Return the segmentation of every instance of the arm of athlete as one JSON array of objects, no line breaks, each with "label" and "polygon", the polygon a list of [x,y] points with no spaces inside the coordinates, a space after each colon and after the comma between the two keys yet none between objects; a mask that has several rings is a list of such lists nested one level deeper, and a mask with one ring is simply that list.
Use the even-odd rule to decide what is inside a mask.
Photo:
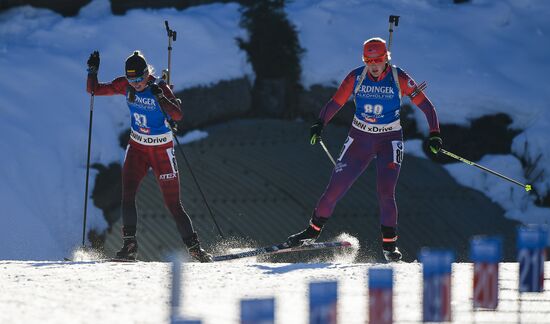
[{"label": "arm of athlete", "polygon": [[437,154],[441,149],[443,141],[442,142],[437,114],[434,106],[424,93],[423,91],[420,91],[413,96],[413,94],[417,88],[415,81],[405,72],[398,68],[398,77],[402,94],[410,97],[412,102],[424,113],[428,122],[430,131],[429,135],[428,144],[430,150],[433,154]]},{"label": "arm of athlete", "polygon": [[351,71],[342,82],[337,90],[331,99],[327,103],[320,112],[319,119],[323,121],[323,126],[327,125],[330,121],[343,106],[348,100],[352,93],[353,89],[353,85],[355,81],[355,75],[353,71]]},{"label": "arm of athlete", "polygon": [[87,85],[87,92],[93,94],[93,95],[106,96],[118,94],[125,94],[128,85],[128,81],[123,77],[119,77],[112,81],[108,83],[99,83],[98,81],[97,74],[99,70],[100,62],[100,58],[99,51],[93,51],[90,55],[87,61],[88,70]]},{"label": "arm of athlete", "polygon": [[429,127],[431,133],[439,133],[440,131],[438,119],[435,107],[423,91],[421,91],[413,97],[411,95],[414,91],[416,89],[417,85],[413,79],[404,71],[398,67],[398,77],[401,91],[403,96],[409,96],[414,104],[423,112],[426,117]]},{"label": "arm of athlete", "polygon": [[97,73],[89,73],[87,79],[87,92],[90,93],[94,92],[94,95],[101,96],[122,95],[126,95],[126,90],[129,84],[125,77],[119,77],[110,82],[106,83],[99,83],[97,77]]},{"label": "arm of athlete", "polygon": [[164,110],[170,117],[172,119],[176,121],[180,121],[183,117],[183,115],[181,107],[175,96],[169,86],[165,83],[160,83],[159,87],[162,91],[162,95],[158,97],[159,103]]}]

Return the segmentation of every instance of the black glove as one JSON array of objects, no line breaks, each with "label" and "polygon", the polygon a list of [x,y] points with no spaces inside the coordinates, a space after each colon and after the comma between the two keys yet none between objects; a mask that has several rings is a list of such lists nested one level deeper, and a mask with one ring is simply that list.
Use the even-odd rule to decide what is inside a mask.
[{"label": "black glove", "polygon": [[172,133],[176,133],[178,129],[178,125],[177,122],[171,119],[169,120],[168,121],[168,122],[172,131],[174,132]]},{"label": "black glove", "polygon": [[90,56],[87,62],[88,67],[87,72],[93,74],[97,74],[98,70],[99,70],[100,60],[99,52],[98,51],[94,51]]},{"label": "black glove", "polygon": [[431,132],[430,135],[428,142],[429,146],[430,149],[433,154],[437,154],[441,150],[442,144],[442,139],[439,132]]},{"label": "black glove", "polygon": [[153,83],[151,83],[150,86],[151,91],[153,95],[157,97],[159,99],[163,97],[164,97],[164,95],[163,91],[157,84]]},{"label": "black glove", "polygon": [[318,119],[318,121],[310,127],[310,143],[311,145],[315,145],[317,141],[321,139],[321,135],[324,125],[324,121],[320,119]]}]

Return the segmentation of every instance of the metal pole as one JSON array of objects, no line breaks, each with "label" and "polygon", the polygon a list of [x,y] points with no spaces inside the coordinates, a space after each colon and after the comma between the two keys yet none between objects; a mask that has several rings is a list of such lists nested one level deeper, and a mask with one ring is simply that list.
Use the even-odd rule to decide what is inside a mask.
[{"label": "metal pole", "polygon": [[528,192],[528,191],[532,190],[532,186],[528,184],[524,184],[516,180],[510,178],[499,173],[488,168],[471,161],[468,160],[448,151],[441,149],[440,152],[448,156],[467,164],[473,166],[497,176],[503,179],[513,183],[522,187]]},{"label": "metal pole", "polygon": [[[212,210],[201,187],[198,182],[187,158],[182,149],[178,139],[175,131],[172,127],[171,123],[168,123],[174,138],[177,145],[176,146],[182,157],[183,157],[189,171],[202,197],[204,202],[215,225],[221,237],[225,238],[222,231],[215,218]],[[168,68],[166,73],[168,86],[172,89],[173,87],[170,83],[170,70],[171,60],[172,40],[176,42],[176,37],[177,33],[169,28],[168,22],[169,21],[165,20],[165,24],[169,40],[168,53]],[[159,105],[164,116],[166,120],[170,121],[171,119],[160,105]]]},{"label": "metal pole", "polygon": [[200,186],[197,180],[189,162],[186,157],[174,131],[171,132],[173,132],[175,141],[176,141],[177,147],[179,149],[180,155],[182,155],[190,173],[201,195],[204,202],[213,221],[219,233],[222,238],[225,238],[221,229],[216,220],[214,216],[214,214],[207,200],[205,195]]},{"label": "metal pole", "polygon": [[[193,179],[195,184],[199,191],[213,221],[221,237],[225,238],[222,231],[215,218],[213,212],[199,183],[183,150],[175,132],[170,123],[167,124],[173,134],[173,137],[177,145],[176,146],[181,156],[183,157],[189,171]],[[159,106],[166,120],[171,120],[167,114],[160,104]]]},{"label": "metal pole", "polygon": [[89,127],[88,136],[87,159],[86,171],[85,184],[84,209],[83,214],[83,219],[82,242],[82,247],[86,246],[85,245],[86,226],[87,216],[88,191],[89,185],[89,177],[90,163],[91,141],[92,129],[93,113],[94,95],[94,91],[91,92],[90,106]]},{"label": "metal pole", "polygon": [[168,67],[166,73],[167,78],[166,81],[169,86],[172,87],[171,83],[170,82],[171,62],[172,41],[176,41],[177,34],[176,31],[170,29],[167,20],[165,20],[165,25],[167,33],[168,39]]},{"label": "metal pole", "polygon": [[392,35],[394,30],[393,27],[395,23],[395,27],[397,27],[399,22],[399,17],[401,16],[391,15],[389,17],[389,35],[388,46],[388,50],[389,52],[392,44]]},{"label": "metal pole", "polygon": [[336,165],[336,163],[334,159],[322,140],[321,138],[319,141],[319,142],[323,149],[326,153],[329,158],[333,164],[335,167]]}]

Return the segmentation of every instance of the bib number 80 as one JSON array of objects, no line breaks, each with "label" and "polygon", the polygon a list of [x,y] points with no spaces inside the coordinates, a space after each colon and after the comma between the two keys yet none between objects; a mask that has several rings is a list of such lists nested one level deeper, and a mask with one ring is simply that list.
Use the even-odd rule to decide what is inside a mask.
[{"label": "bib number 80", "polygon": [[365,113],[370,114],[380,115],[381,114],[383,110],[383,106],[379,104],[372,106],[374,105],[369,104],[366,104],[365,103],[364,108]]},{"label": "bib number 80", "polygon": [[403,154],[404,150],[403,141],[392,141],[393,157],[393,162],[396,164],[401,165],[403,158]]}]

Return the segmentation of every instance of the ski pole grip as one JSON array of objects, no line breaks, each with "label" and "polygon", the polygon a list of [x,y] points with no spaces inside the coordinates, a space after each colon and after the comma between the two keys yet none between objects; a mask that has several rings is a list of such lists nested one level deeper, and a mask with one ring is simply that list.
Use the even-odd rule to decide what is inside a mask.
[{"label": "ski pole grip", "polygon": [[390,15],[389,18],[389,23],[394,23],[396,27],[397,26],[398,26],[399,21],[399,17],[401,16],[394,15]]},{"label": "ski pole grip", "polygon": [[172,38],[173,41],[176,41],[176,37],[177,35],[176,31],[174,31],[169,28],[168,22],[169,21],[165,20],[165,25],[168,37],[171,38]]}]

